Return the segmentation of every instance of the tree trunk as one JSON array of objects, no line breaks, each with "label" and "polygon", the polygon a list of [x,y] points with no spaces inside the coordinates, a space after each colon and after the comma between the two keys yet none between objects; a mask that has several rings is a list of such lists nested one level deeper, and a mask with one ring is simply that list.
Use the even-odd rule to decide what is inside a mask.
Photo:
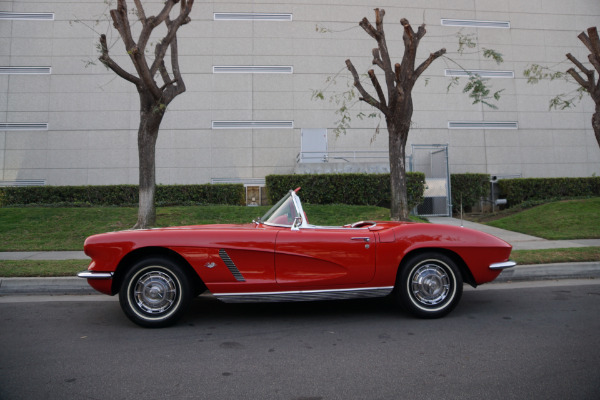
[{"label": "tree trunk", "polygon": [[596,102],[595,111],[595,112],[592,117],[592,125],[597,142],[600,148],[600,102]]},{"label": "tree trunk", "polygon": [[156,221],[156,213],[154,200],[156,187],[155,155],[156,143],[160,125],[164,112],[146,102],[147,98],[141,93],[142,110],[140,113],[140,122],[138,132],[139,179],[139,198],[138,219],[133,229],[146,229],[154,225]]},{"label": "tree trunk", "polygon": [[408,220],[410,211],[408,207],[406,176],[406,155],[405,151],[406,141],[402,139],[402,133],[393,130],[395,127],[388,124],[389,146],[390,178],[391,200],[391,209],[390,211],[391,219],[395,221],[404,221]]}]

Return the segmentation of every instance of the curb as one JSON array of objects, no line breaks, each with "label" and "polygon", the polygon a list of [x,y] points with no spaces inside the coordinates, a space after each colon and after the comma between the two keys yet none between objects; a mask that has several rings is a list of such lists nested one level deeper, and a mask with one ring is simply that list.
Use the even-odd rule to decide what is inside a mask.
[{"label": "curb", "polygon": [[573,279],[600,279],[600,262],[585,262],[581,263],[561,263],[549,264],[527,265],[518,265],[514,268],[511,268],[503,271],[498,278],[491,283],[499,283],[529,281],[554,280]]},{"label": "curb", "polygon": [[[600,279],[600,262],[588,262],[586,263],[571,263],[528,265],[522,265],[503,271],[498,278],[489,284],[531,281],[576,279]],[[34,278],[0,278],[0,296],[13,295],[90,295],[98,293],[88,285],[86,280],[76,277]]]},{"label": "curb", "polygon": [[76,277],[57,277],[41,278],[34,277],[30,278],[0,278],[0,296],[9,295],[75,295],[100,294],[89,286],[86,280]]}]

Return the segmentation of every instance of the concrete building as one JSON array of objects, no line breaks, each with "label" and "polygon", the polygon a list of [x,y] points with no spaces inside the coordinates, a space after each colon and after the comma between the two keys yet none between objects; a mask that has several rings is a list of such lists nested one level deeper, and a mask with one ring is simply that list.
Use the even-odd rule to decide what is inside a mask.
[{"label": "concrete building", "polygon": [[[378,118],[353,118],[350,129],[339,137],[334,134],[337,104],[311,99],[313,89],[326,89],[326,96],[347,90],[350,79],[343,62],[349,57],[361,73],[371,68],[371,49],[377,45],[357,24],[365,16],[374,23],[374,6],[386,9],[385,29],[391,56],[399,61],[403,52],[401,18],[407,18],[416,28],[424,21],[428,30],[420,46],[419,60],[444,46],[459,65],[448,59],[437,59],[423,75],[414,90],[415,114],[408,144],[448,144],[450,173],[479,172],[502,176],[547,177],[600,175],[600,152],[591,127],[593,104],[587,97],[573,110],[549,111],[548,102],[554,95],[577,88],[558,81],[528,85],[522,71],[532,62],[567,70],[569,62],[558,65],[569,51],[584,62],[588,53],[577,37],[578,33],[600,22],[599,0],[467,0],[418,2],[403,0],[328,0],[321,2],[302,0],[195,1],[191,23],[179,30],[180,64],[188,90],[172,103],[163,122],[157,146],[157,181],[165,185],[227,181],[258,182],[268,174],[307,171],[380,171],[386,169],[387,134],[383,120],[377,135]],[[97,61],[98,33],[108,33],[113,57],[129,69],[130,64],[107,17],[109,8],[103,0],[0,0],[0,181],[68,185],[137,184],[137,153],[138,97],[133,85],[115,76]],[[489,75],[494,90],[504,89],[496,110],[472,104],[459,87],[446,91],[452,75],[463,68]],[[457,31],[476,37],[478,48],[457,55]],[[483,59],[481,49],[494,48],[505,56],[502,65]],[[364,104],[356,103],[354,114],[373,112]],[[151,11],[159,9],[161,1],[143,1]],[[334,86],[325,81],[339,72]]]}]

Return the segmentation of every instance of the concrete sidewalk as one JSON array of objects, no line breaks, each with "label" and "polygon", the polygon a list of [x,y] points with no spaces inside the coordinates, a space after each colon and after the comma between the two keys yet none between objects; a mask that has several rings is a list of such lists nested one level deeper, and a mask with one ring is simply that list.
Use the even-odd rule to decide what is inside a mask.
[{"label": "concrete sidewalk", "polygon": [[504,240],[512,245],[514,250],[533,250],[544,249],[567,248],[581,247],[600,246],[600,239],[564,240],[549,240],[516,232],[506,230],[472,222],[449,217],[428,217],[428,220],[433,223],[460,226],[488,233]]},{"label": "concrete sidewalk", "polygon": [[39,252],[0,252],[0,260],[73,260],[91,260],[83,251],[41,251]]}]

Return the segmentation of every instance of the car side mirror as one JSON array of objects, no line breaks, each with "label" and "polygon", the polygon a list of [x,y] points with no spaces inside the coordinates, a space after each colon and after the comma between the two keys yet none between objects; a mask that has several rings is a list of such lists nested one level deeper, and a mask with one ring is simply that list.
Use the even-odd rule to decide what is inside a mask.
[{"label": "car side mirror", "polygon": [[302,218],[298,216],[299,217],[295,217],[294,220],[292,227],[292,230],[299,230],[299,229],[302,224]]}]

